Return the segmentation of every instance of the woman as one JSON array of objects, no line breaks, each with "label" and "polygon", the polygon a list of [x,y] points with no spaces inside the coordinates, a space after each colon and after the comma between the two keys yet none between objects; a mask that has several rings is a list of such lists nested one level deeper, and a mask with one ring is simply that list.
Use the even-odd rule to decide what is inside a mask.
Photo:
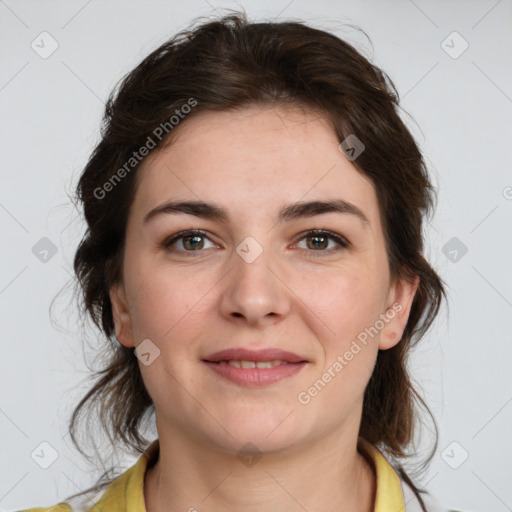
[{"label": "woman", "polygon": [[[419,403],[428,409],[414,388],[405,366],[410,349],[422,338],[436,316],[445,293],[444,283],[423,257],[422,223],[433,206],[434,194],[420,150],[398,115],[398,96],[390,78],[347,43],[333,35],[298,22],[249,24],[244,14],[234,14],[180,33],[145,58],[122,82],[107,104],[102,135],[76,188],[89,226],[74,259],[86,310],[108,339],[109,361],[97,382],[75,409],[70,425],[73,438],[86,405],[100,406],[100,420],[111,438],[143,454],[129,470],[48,510],[169,511],[343,510],[349,512],[440,511],[426,492],[418,489],[401,465],[413,443]],[[150,444],[142,435],[143,422],[154,412],[158,438]]]}]

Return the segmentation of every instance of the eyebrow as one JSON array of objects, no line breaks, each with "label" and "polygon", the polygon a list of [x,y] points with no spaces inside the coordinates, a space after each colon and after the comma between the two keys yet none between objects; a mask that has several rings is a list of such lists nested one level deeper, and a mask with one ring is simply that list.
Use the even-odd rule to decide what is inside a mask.
[{"label": "eyebrow", "polygon": [[[306,218],[333,212],[354,215],[362,222],[364,228],[370,228],[370,223],[363,211],[353,204],[342,199],[333,199],[331,200],[318,200],[307,202],[299,202],[290,204],[284,207],[279,211],[277,219],[278,223],[289,221],[301,218]],[[144,224],[161,214],[186,214],[195,216],[206,219],[214,220],[225,223],[229,223],[229,215],[227,210],[217,204],[200,201],[170,201],[156,207],[146,214],[143,221]]]}]

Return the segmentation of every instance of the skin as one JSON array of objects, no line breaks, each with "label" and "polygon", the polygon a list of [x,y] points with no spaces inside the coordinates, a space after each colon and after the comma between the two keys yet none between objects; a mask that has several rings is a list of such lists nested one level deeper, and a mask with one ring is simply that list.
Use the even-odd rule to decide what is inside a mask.
[{"label": "skin", "polygon": [[[322,115],[297,109],[252,107],[234,112],[204,112],[183,122],[172,145],[148,155],[140,171],[137,191],[128,218],[122,280],[110,289],[118,340],[130,348],[149,338],[161,352],[150,365],[138,364],[155,408],[160,447],[159,460],[146,472],[144,492],[147,510],[247,511],[319,511],[372,512],[376,485],[374,469],[356,447],[365,387],[370,377],[379,351],[393,347],[402,337],[418,282],[391,282],[375,187],[339,149],[335,133]],[[200,360],[217,350],[236,347],[258,348],[275,347],[297,353],[310,362],[297,374],[267,387],[245,388],[220,377]],[[306,406],[298,402],[298,394],[309,389],[363,331],[396,303],[402,308]],[[355,215],[331,213],[276,224],[277,210],[291,202],[341,198],[361,208],[371,224],[366,229]],[[160,214],[145,224],[142,219],[151,209],[169,200],[199,200],[218,203],[229,211],[229,223],[183,214]],[[320,240],[320,249],[304,231],[327,228],[350,241],[349,248],[338,247],[334,239]],[[264,249],[252,264],[241,258],[235,249],[249,235]],[[243,465],[236,454],[248,441],[257,447],[262,457],[252,466]],[[172,235],[187,229],[202,229],[208,235],[195,241],[182,238],[166,249],[162,244]]]}]

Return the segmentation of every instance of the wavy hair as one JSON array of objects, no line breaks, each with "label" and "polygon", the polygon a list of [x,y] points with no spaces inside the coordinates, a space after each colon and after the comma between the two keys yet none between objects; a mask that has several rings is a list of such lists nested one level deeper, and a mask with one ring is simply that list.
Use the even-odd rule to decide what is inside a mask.
[{"label": "wavy hair", "polygon": [[[127,218],[137,187],[137,164],[119,180],[104,199],[99,191],[147,141],[157,127],[168,121],[192,97],[198,103],[180,122],[180,126],[203,111],[226,111],[255,105],[305,107],[324,114],[331,124],[340,142],[352,133],[364,142],[365,150],[353,163],[358,171],[371,180],[375,186],[383,225],[391,279],[420,279],[402,338],[392,349],[379,350],[375,367],[365,391],[359,435],[389,455],[403,479],[410,485],[425,511],[425,506],[418,489],[398,461],[412,455],[406,451],[414,441],[420,406],[428,412],[435,426],[435,444],[423,467],[429,464],[437,448],[438,430],[430,410],[414,386],[407,369],[408,354],[429,329],[439,310],[445,292],[444,283],[423,256],[423,220],[434,211],[435,193],[421,151],[399,115],[399,95],[391,79],[350,44],[335,35],[297,21],[250,23],[243,11],[204,21],[180,32],[154,50],[123,78],[109,96],[102,123],[101,139],[93,151],[79,179],[75,193],[85,215],[87,229],[75,253],[74,268],[80,293],[81,312],[89,316],[105,336],[103,368],[95,374],[96,381],[74,410],[69,424],[73,443],[83,454],[75,435],[83,414],[97,418],[113,444],[120,443],[138,452],[144,452],[149,443],[141,433],[144,417],[154,413],[154,405],[144,385],[133,349],[116,342],[109,288],[120,279]],[[159,142],[159,147],[172,142],[171,132]]]}]

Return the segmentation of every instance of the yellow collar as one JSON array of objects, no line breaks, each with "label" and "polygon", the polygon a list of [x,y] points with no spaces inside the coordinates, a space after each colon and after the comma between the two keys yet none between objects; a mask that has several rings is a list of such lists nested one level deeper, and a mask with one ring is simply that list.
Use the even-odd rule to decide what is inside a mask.
[{"label": "yellow collar", "polygon": [[[145,473],[149,463],[156,459],[159,449],[159,442],[157,438],[140,457],[136,463],[112,482],[100,500],[97,504],[98,510],[108,510],[112,512],[146,512],[143,491]],[[401,485],[398,475],[382,453],[372,445],[360,437],[358,443],[358,448],[368,455],[375,467],[377,478],[377,486],[374,512],[405,512],[405,507]]]},{"label": "yellow collar", "polygon": [[384,456],[375,446],[360,437],[358,440],[358,447],[368,455],[373,463],[377,478],[377,485],[374,512],[402,512],[406,511],[400,479],[397,473]]}]

